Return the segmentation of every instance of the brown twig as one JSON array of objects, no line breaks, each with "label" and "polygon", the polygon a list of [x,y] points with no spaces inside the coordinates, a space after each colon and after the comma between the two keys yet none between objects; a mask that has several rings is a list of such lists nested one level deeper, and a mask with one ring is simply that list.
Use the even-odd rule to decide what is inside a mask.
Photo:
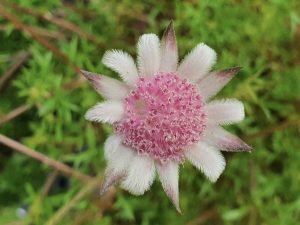
[{"label": "brown twig", "polygon": [[48,194],[48,193],[50,190],[50,189],[52,186],[58,174],[59,174],[57,170],[56,170],[52,172],[48,177],[42,189],[41,194],[41,199],[45,198]]},{"label": "brown twig", "polygon": [[53,184],[58,173],[57,169],[48,176],[44,185],[40,193],[35,199],[32,203],[29,210],[29,217],[32,218],[37,218],[42,211],[42,206],[44,198],[47,196],[50,189]]},{"label": "brown twig", "polygon": [[[69,9],[71,10],[82,18],[86,20],[91,20],[96,19],[98,15],[97,14],[95,11],[93,11],[87,7],[77,7],[75,3],[75,5],[71,3],[71,4],[67,2],[63,2],[63,5]],[[104,10],[103,8],[102,10]]]},{"label": "brown twig", "polygon": [[218,214],[217,213],[216,207],[212,207],[201,214],[196,218],[185,225],[199,225],[204,223]]},{"label": "brown twig", "polygon": [[0,143],[1,143],[19,152],[39,161],[46,165],[47,165],[59,171],[60,171],[68,176],[71,176],[80,180],[84,182],[89,181],[93,178],[87,175],[86,175],[79,171],[77,171],[66,165],[56,160],[50,158],[46,156],[41,153],[34,150],[16,141],[5,136],[0,134]]},{"label": "brown twig", "polygon": [[11,80],[19,69],[28,61],[31,56],[31,54],[30,53],[25,51],[20,51],[15,58],[14,63],[8,69],[0,78],[0,91],[7,87],[7,83]]},{"label": "brown twig", "polygon": [[298,119],[296,120],[292,120],[284,121],[283,123],[277,124],[274,125],[266,128],[253,134],[247,135],[246,135],[242,138],[249,141],[257,138],[267,137],[266,136],[270,135],[275,132],[281,130],[283,130],[287,128],[296,126],[300,126],[300,120]]},{"label": "brown twig", "polygon": [[12,222],[11,222],[5,225],[24,225],[24,222],[22,221],[18,221],[20,220]]},{"label": "brown twig", "polygon": [[[257,187],[256,174],[255,167],[255,163],[252,157],[249,162],[249,167],[250,175],[249,180],[250,186],[249,184],[250,190],[249,190],[250,192],[253,199],[254,197],[254,192],[255,192]],[[257,211],[253,200],[252,204],[253,204],[250,210],[249,215],[249,219],[248,224],[251,225],[256,225],[257,217]]]},{"label": "brown twig", "polygon": [[78,216],[73,219],[72,224],[69,225],[80,225],[85,224],[91,221],[95,220],[96,217],[100,217],[99,213],[95,211],[93,211],[89,209],[85,211],[80,213]]},{"label": "brown twig", "polygon": [[43,46],[49,50],[55,55],[59,58],[63,60],[64,63],[71,65],[75,72],[79,74],[81,74],[79,69],[75,64],[71,62],[67,55],[62,52],[55,46],[49,42],[49,40],[40,36],[34,32],[31,27],[29,27],[20,20],[14,15],[8,11],[6,10],[4,6],[0,4],[0,15],[7,19],[8,20],[17,28],[31,35],[31,37]]},{"label": "brown twig", "polygon": [[[29,26],[28,24],[28,28],[29,27],[37,34],[41,36],[43,36],[47,38],[55,39],[62,40],[60,39],[65,39],[65,35],[60,32],[52,30],[45,29],[40,27],[33,26]],[[0,25],[0,31],[5,31],[6,29],[5,25]],[[12,29],[16,29],[18,28],[14,28]]]},{"label": "brown twig", "polygon": [[28,28],[29,28],[35,33],[40,36],[45,36],[43,37],[54,39],[61,40],[65,39],[65,35],[63,33],[53,30],[45,29],[40,27],[28,26],[27,24]]},{"label": "brown twig", "polygon": [[[94,184],[91,182],[82,188],[72,199],[56,212],[56,214],[51,218],[49,220],[46,225],[54,225],[59,223],[61,219],[63,219],[69,212],[81,199],[85,197],[96,189],[98,189],[98,185],[99,185],[102,179],[98,179],[96,178],[94,179],[95,183]],[[113,202],[116,192],[115,190],[112,186],[105,195],[103,195],[99,201],[99,211],[93,211],[95,212],[88,211],[89,218],[93,217],[94,216],[102,216],[103,212],[109,209],[113,206]],[[76,225],[82,224],[84,224],[80,222],[86,222],[87,218],[87,214],[79,216],[75,219],[73,225],[78,224]]]},{"label": "brown twig", "polygon": [[17,117],[30,109],[29,108],[27,105],[21,105],[4,116],[2,117],[0,117],[0,126],[5,123]]},{"label": "brown twig", "polygon": [[79,36],[88,40],[96,44],[100,44],[96,37],[92,34],[88,32],[82,30],[80,27],[73,23],[64,19],[60,18],[58,18],[49,13],[45,14],[30,8],[26,8],[15,3],[12,3],[5,1],[5,4],[11,6],[14,10],[25,13],[29,14],[37,18],[42,19],[70,31],[75,33],[79,35]]},{"label": "brown twig", "polygon": [[[63,219],[76,204],[82,199],[99,188],[99,187],[102,181],[103,183],[102,174],[100,174],[95,178],[88,183],[69,201],[63,206],[50,218],[46,224],[47,225],[54,225],[59,223],[61,219]],[[101,199],[97,198],[93,200],[97,200],[97,206],[99,207],[100,211],[97,212],[97,215],[101,215],[105,210],[109,209],[113,206],[113,202],[116,192],[115,188],[113,187],[112,187],[100,198]],[[90,216],[94,216],[94,213],[91,213]],[[80,218],[81,221],[85,219],[86,217],[84,218]]]},{"label": "brown twig", "polygon": [[73,206],[77,204],[78,200],[79,201],[94,190],[97,186],[99,186],[100,181],[99,177],[94,179],[93,180],[85,185],[72,199],[55,213],[46,223],[46,225],[53,225],[58,224],[61,219],[68,213]]},{"label": "brown twig", "polygon": [[79,76],[77,79],[64,84],[63,86],[64,90],[71,90],[69,91],[76,89],[80,87],[82,87],[83,84],[86,83],[86,79],[82,76]]}]

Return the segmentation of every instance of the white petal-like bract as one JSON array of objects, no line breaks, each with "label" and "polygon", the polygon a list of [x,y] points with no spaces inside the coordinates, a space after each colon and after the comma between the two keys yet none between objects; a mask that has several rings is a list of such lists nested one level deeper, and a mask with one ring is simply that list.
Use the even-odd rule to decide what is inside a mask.
[{"label": "white petal-like bract", "polygon": [[159,71],[162,72],[172,72],[176,71],[178,62],[178,51],[177,46],[175,33],[173,25],[173,22],[171,22],[164,32],[161,42],[161,59]]},{"label": "white petal-like bract", "polygon": [[154,75],[158,72],[160,64],[160,45],[159,38],[154,34],[145,34],[140,37],[140,38],[137,45],[138,55],[138,62],[139,74],[142,76],[149,77]]},{"label": "white petal-like bract", "polygon": [[[134,154],[133,150],[121,144],[119,146],[119,140],[115,139],[116,140],[112,140],[116,137],[112,137],[109,142],[111,143],[106,143],[105,149],[106,153],[107,163],[107,168],[105,172],[105,178],[103,183],[100,189],[100,195],[104,194],[108,189],[109,187],[118,182],[126,177],[130,163],[135,154]],[[116,146],[112,146],[115,142]],[[108,151],[112,151],[108,153]]]},{"label": "white petal-like bract", "polygon": [[216,60],[216,52],[205,44],[201,43],[202,44],[198,44],[188,55],[187,54],[179,66],[178,71],[182,78],[185,78],[193,82],[194,82],[200,79],[206,75],[210,70],[214,64]]},{"label": "white petal-like bract", "polygon": [[231,68],[215,72],[213,72],[209,74],[198,82],[198,85],[199,91],[204,100],[206,100],[216,95],[233,77],[236,74],[240,71],[241,67],[233,67],[235,68]]},{"label": "white petal-like bract", "polygon": [[124,107],[122,102],[120,101],[108,101],[100,103],[99,103],[90,109],[86,112],[85,117],[88,120],[96,122],[113,123],[118,121],[122,118],[124,111]]},{"label": "white petal-like bract", "polygon": [[203,141],[209,144],[210,145],[214,146],[219,149],[225,151],[237,152],[246,151],[250,151],[253,149],[252,148],[238,137],[225,130],[225,129],[219,126],[208,126],[203,133],[201,141]]},{"label": "white petal-like bract", "polygon": [[129,89],[128,88],[125,84],[118,80],[111,78],[107,76],[97,74],[82,70],[81,71],[81,72],[95,89],[95,90],[105,98],[111,100],[121,100],[129,93]]},{"label": "white petal-like bract", "polygon": [[170,199],[179,213],[181,213],[181,211],[179,205],[179,190],[178,186],[179,174],[179,167],[178,163],[171,161],[165,164],[157,163],[156,162],[156,166],[159,178],[162,184],[163,188],[167,195]]},{"label": "white petal-like bract", "polygon": [[240,121],[244,119],[244,108],[243,103],[239,101],[236,99],[225,99],[221,100],[215,100],[210,102],[206,105],[205,106],[205,112],[207,113],[208,119],[208,124],[218,124],[222,125],[235,123]]},{"label": "white petal-like bract", "polygon": [[111,160],[115,157],[118,157],[118,155],[115,155],[118,149],[122,144],[123,138],[119,135],[115,134],[111,134],[106,140],[104,144],[104,155],[106,160]]},{"label": "white petal-like bract", "polygon": [[136,84],[138,77],[138,73],[137,68],[132,57],[127,53],[120,50],[108,50],[104,55],[102,60],[103,64],[110,68],[119,74],[122,78],[128,85],[133,86]]},{"label": "white petal-like bract", "polygon": [[107,161],[109,170],[119,171],[117,172],[123,171],[127,172],[128,170],[129,165],[131,165],[131,162],[134,157],[135,157],[135,153],[132,149],[121,144],[112,152],[111,152]]},{"label": "white petal-like bract", "polygon": [[215,182],[223,171],[226,165],[225,160],[220,151],[216,149],[213,147],[201,142],[198,143],[185,150],[185,155],[188,160],[197,168],[204,173],[209,180],[213,182]]},{"label": "white petal-like bract", "polygon": [[148,190],[152,184],[155,177],[155,170],[154,161],[150,157],[144,156],[136,155],[132,160],[128,169],[128,171],[127,175],[125,179],[121,184],[122,188],[123,188],[131,193],[135,195],[140,195],[144,194],[144,192]]}]

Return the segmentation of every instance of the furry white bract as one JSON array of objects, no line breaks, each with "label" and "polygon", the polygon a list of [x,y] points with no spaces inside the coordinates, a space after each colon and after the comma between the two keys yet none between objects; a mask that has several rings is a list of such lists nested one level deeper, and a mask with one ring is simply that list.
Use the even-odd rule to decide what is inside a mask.
[{"label": "furry white bract", "polygon": [[179,190],[178,186],[179,174],[179,167],[178,163],[172,162],[172,161],[164,165],[157,163],[156,166],[159,178],[162,184],[164,190],[168,197],[169,197],[176,208],[178,212],[181,212],[179,205]]},{"label": "furry white bract", "polygon": [[176,71],[178,62],[178,52],[176,40],[175,31],[174,31],[172,23],[170,23],[170,24],[165,31],[161,41],[161,59],[159,71],[162,72],[171,72]]},{"label": "furry white bract", "polygon": [[105,173],[105,178],[103,183],[100,189],[100,195],[104,194],[110,186],[120,181],[123,177],[127,175],[127,171],[131,161],[134,156],[133,150],[121,144],[119,144],[118,140],[114,139],[114,137],[112,137],[109,142],[116,142],[117,146],[112,146],[113,143],[106,143],[106,147],[105,145],[106,150],[107,166]]},{"label": "furry white bract", "polygon": [[122,144],[123,140],[121,136],[116,134],[111,134],[107,139],[104,144],[104,155],[106,160],[112,160],[113,158],[117,156],[118,157],[117,151],[120,147]]},{"label": "furry white bract", "polygon": [[185,151],[185,155],[188,160],[198,169],[203,172],[210,181],[215,182],[223,171],[225,167],[225,162],[224,158],[220,152],[220,151],[211,146],[208,145],[200,142],[192,146],[187,150]]},{"label": "furry white bract", "polygon": [[207,74],[214,64],[216,60],[216,55],[215,51],[206,45],[202,43],[198,44],[188,55],[187,54],[179,66],[178,71],[181,76],[193,82],[198,80],[205,76]]},{"label": "furry white bract", "polygon": [[202,97],[206,100],[213,97],[214,96],[232,79],[235,74],[239,72],[241,68],[239,67],[234,67],[236,68],[232,68],[220,71],[214,72],[209,73],[207,76],[202,79],[198,81],[198,87]]},{"label": "furry white bract", "polygon": [[91,121],[109,123],[113,123],[118,121],[122,118],[124,111],[124,107],[122,102],[118,101],[107,101],[105,102],[99,103],[92,108],[88,110],[85,116],[86,119]]},{"label": "furry white bract", "polygon": [[139,75],[149,77],[154,75],[159,71],[160,61],[160,45],[159,38],[154,34],[145,34],[140,37],[140,38],[137,45],[138,55],[138,63]]},{"label": "furry white bract", "polygon": [[205,106],[205,110],[208,116],[208,124],[218,124],[223,125],[235,123],[240,121],[244,119],[244,108],[243,103],[235,99],[225,99],[223,100],[215,100],[210,102]]},{"label": "furry white bract", "polygon": [[225,130],[225,129],[219,126],[208,126],[203,134],[201,141],[203,141],[210,145],[215,147],[218,149],[225,151],[250,151],[253,149],[238,137]]},{"label": "furry white bract", "polygon": [[124,180],[121,184],[122,187],[131,193],[135,195],[140,195],[144,194],[144,192],[148,190],[152,184],[155,177],[155,168],[153,159],[150,158],[146,156],[142,156],[136,155],[132,160],[128,169],[128,171],[127,175]]},{"label": "furry white bract", "polygon": [[106,76],[94,73],[83,70],[81,70],[82,75],[84,75],[97,92],[105,98],[111,100],[120,100],[124,98],[124,96],[128,94],[129,90],[127,86],[128,85],[126,85],[120,81]]},{"label": "furry white bract", "polygon": [[128,54],[127,53],[120,50],[108,50],[104,55],[102,60],[103,64],[110,68],[119,74],[126,83],[132,86],[134,86],[138,78],[138,72],[136,66],[132,57]]},{"label": "furry white bract", "polygon": [[110,153],[109,157],[107,161],[108,165],[108,170],[112,170],[116,172],[117,173],[121,173],[121,172],[125,174],[128,172],[128,168],[131,163],[132,160],[135,156],[135,154],[132,149],[129,148],[123,145],[119,145],[116,149],[116,150],[111,153]]},{"label": "furry white bract", "polygon": [[129,92],[129,91],[128,87],[121,82],[117,80],[103,75],[99,82],[99,87],[98,91],[101,95],[107,99],[112,100],[122,100],[126,94],[127,95]]}]

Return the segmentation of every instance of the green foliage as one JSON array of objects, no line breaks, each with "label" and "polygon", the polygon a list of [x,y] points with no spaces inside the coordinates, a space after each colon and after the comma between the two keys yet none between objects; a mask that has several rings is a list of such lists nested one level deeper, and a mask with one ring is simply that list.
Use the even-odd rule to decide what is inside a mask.
[{"label": "green foliage", "polygon": [[[235,97],[243,101],[246,107],[246,121],[228,128],[237,134],[245,137],[255,150],[250,154],[237,154],[225,153],[228,164],[224,173],[216,184],[212,184],[190,165],[185,163],[180,172],[180,198],[183,215],[178,215],[165,195],[157,180],[151,190],[141,197],[132,196],[117,188],[117,193],[112,208],[101,216],[95,203],[100,199],[87,198],[78,202],[59,224],[143,224],[185,224],[200,216],[213,207],[217,212],[205,223],[210,224],[276,224],[280,225],[295,224],[300,220],[300,163],[299,118],[300,88],[300,2],[291,0],[275,0],[263,1],[231,0],[147,1],[106,1],[96,0],[86,4],[80,3],[67,7],[59,0],[44,1],[14,0],[18,4],[45,13],[52,11],[63,13],[65,19],[78,25],[82,30],[92,34],[97,38],[94,42],[25,13],[13,13],[28,25],[41,27],[50,31],[57,31],[64,35],[64,39],[50,40],[78,67],[116,77],[116,75],[101,64],[101,57],[106,50],[113,48],[119,48],[129,52],[135,56],[135,44],[140,34],[150,32],[161,34],[171,18],[175,19],[175,25],[181,58],[199,42],[205,42],[217,51],[218,59],[216,69],[242,65],[243,69],[217,97]],[[77,80],[77,75],[70,65],[42,46],[29,35],[16,29],[12,24],[0,16],[0,75],[14,62],[12,56],[21,50],[28,50],[32,56],[27,64],[18,74],[12,85],[0,93],[0,117],[17,107],[24,104],[30,107],[29,111],[0,127],[1,132],[50,157],[71,165],[76,169],[91,175],[95,175],[104,170],[103,143],[111,131],[111,127],[99,124],[93,125],[84,119],[85,110],[102,100],[87,83],[75,88],[68,88],[69,84]],[[45,224],[59,208],[68,203],[84,185],[80,181],[62,176],[55,182],[47,196],[41,197],[42,188],[52,170],[26,156],[15,153],[0,144],[0,224],[17,221],[16,210],[24,204],[30,206],[29,214],[25,220],[28,224]],[[76,222],[83,218],[82,223]]]}]

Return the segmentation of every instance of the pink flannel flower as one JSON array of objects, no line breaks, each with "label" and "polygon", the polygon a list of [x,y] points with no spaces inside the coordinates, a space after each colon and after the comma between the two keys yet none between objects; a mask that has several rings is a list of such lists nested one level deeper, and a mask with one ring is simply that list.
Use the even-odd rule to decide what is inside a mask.
[{"label": "pink flannel flower", "polygon": [[140,37],[137,46],[138,55],[137,66],[130,55],[120,50],[107,51],[103,57],[103,63],[121,76],[123,82],[104,76],[85,71],[81,71],[94,87],[107,101],[99,103],[88,111],[85,116],[88,120],[92,121],[109,123],[113,125],[114,133],[105,141],[104,152],[107,163],[106,176],[101,192],[103,193],[112,185],[119,182],[122,188],[135,195],[141,195],[151,187],[157,173],[164,190],[176,208],[180,213],[179,200],[178,180],[179,167],[186,159],[206,176],[210,181],[215,182],[223,171],[225,166],[225,161],[220,151],[251,151],[250,147],[239,138],[223,129],[222,125],[232,124],[244,119],[244,108],[242,103],[235,99],[209,100],[214,96],[239,72],[240,68],[236,67],[215,72],[209,72],[216,61],[216,54],[214,50],[202,43],[198,44],[178,65],[178,52],[175,34],[172,21],[164,33],[161,42],[155,34],[145,34]]}]

